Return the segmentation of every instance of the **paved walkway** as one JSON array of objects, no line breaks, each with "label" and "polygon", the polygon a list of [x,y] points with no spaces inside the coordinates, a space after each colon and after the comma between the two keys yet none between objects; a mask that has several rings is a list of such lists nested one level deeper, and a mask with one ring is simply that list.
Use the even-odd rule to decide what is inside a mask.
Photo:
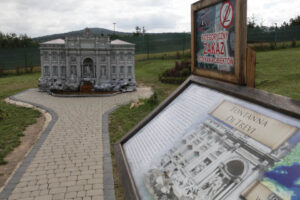
[{"label": "paved walkway", "polygon": [[38,92],[37,89],[31,89],[19,94],[14,97],[17,99],[23,101],[41,105],[53,111],[57,114],[57,120],[47,135],[44,135],[44,141],[40,141],[40,148],[37,143],[32,150],[37,150],[32,158],[26,158],[24,162],[28,162],[26,169],[16,171],[15,177],[20,176],[15,183],[9,183],[6,187],[6,193],[12,188],[8,198],[9,200],[18,199],[35,199],[39,200],[48,199],[54,200],[59,199],[100,199],[108,199],[104,197],[104,188],[106,183],[104,171],[105,153],[102,131],[102,117],[104,113],[118,105],[126,103],[135,99],[149,97],[152,92],[147,88],[143,88],[135,92],[122,94],[110,97],[92,97],[66,98],[54,97],[47,94]]}]

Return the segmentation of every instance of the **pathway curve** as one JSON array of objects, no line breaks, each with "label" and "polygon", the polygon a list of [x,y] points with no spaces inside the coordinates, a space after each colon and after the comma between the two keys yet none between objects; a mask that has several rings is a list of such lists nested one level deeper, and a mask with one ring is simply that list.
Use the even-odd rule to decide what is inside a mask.
[{"label": "pathway curve", "polygon": [[[113,199],[113,195],[105,197],[105,190],[106,178],[104,173],[107,173],[104,164],[107,149],[103,149],[103,146],[110,147],[104,143],[109,141],[103,141],[102,126],[102,117],[104,113],[121,104],[127,103],[138,98],[148,98],[152,93],[149,88],[139,88],[136,92],[126,93],[109,97],[91,97],[69,98],[54,97],[40,92],[36,89],[31,89],[14,96],[16,99],[34,104],[39,104],[53,112],[57,117],[56,122],[47,135],[44,134],[40,137],[45,137],[44,141],[40,141],[33,147],[32,151],[37,151],[31,158],[26,158],[20,168],[27,163],[26,169],[18,169],[13,176],[17,181],[10,181],[0,194],[0,198],[12,200],[17,199],[35,199],[39,200],[48,199],[54,200],[59,199],[100,199]],[[15,178],[19,176],[19,180]]]}]

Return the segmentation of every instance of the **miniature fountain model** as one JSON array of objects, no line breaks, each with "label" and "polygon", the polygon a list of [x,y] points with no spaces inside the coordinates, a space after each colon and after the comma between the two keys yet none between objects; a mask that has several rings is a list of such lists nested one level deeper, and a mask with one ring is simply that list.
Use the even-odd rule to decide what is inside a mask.
[{"label": "miniature fountain model", "polygon": [[100,37],[93,35],[89,29],[85,29],[83,35],[78,37],[66,37],[65,40],[59,39],[46,42],[40,44],[41,66],[42,75],[39,80],[39,89],[42,91],[64,91],[92,93],[93,92],[119,92],[134,91],[136,87],[134,64],[135,45],[121,40],[116,40],[110,41],[109,37]]}]

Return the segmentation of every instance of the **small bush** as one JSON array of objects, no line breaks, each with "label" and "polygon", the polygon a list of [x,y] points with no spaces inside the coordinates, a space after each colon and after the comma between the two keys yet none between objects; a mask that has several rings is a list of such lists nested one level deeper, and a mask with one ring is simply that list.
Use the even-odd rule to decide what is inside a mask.
[{"label": "small bush", "polygon": [[264,51],[264,45],[261,41],[260,46],[260,50],[263,51]]},{"label": "small bush", "polygon": [[19,75],[20,73],[20,68],[18,66],[16,69],[16,74]]},{"label": "small bush", "polygon": [[183,83],[186,79],[188,77],[163,77],[161,76],[159,80],[163,83],[174,84],[179,84]]},{"label": "small bush", "polygon": [[283,42],[280,47],[282,49],[288,48],[287,47],[287,45]]},{"label": "small bush", "polygon": [[177,51],[176,54],[176,59],[180,59],[181,55],[180,56],[180,52]]},{"label": "small bush", "polygon": [[168,58],[168,54],[163,54],[161,57],[162,60],[164,60]]},{"label": "small bush", "polygon": [[270,45],[269,46],[271,50],[274,50],[276,47],[274,42],[270,42]]},{"label": "small bush", "polygon": [[191,63],[188,61],[183,61],[179,62],[177,61],[176,60],[175,65],[172,69],[168,69],[161,73],[158,78],[159,78],[160,81],[164,83],[179,84],[183,82],[191,73]]},{"label": "small bush", "polygon": [[295,48],[296,46],[296,40],[292,40],[291,45],[291,47]]}]

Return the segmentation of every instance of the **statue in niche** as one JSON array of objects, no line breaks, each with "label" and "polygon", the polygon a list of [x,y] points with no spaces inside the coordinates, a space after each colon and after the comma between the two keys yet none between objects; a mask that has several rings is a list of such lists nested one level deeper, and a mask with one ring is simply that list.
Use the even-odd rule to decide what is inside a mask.
[{"label": "statue in niche", "polygon": [[74,83],[74,81],[75,83],[77,79],[76,66],[71,66],[71,70],[70,81]]},{"label": "statue in niche", "polygon": [[84,67],[84,72],[85,78],[92,78],[93,76],[93,70],[91,65],[88,64],[84,65],[83,69]]}]

